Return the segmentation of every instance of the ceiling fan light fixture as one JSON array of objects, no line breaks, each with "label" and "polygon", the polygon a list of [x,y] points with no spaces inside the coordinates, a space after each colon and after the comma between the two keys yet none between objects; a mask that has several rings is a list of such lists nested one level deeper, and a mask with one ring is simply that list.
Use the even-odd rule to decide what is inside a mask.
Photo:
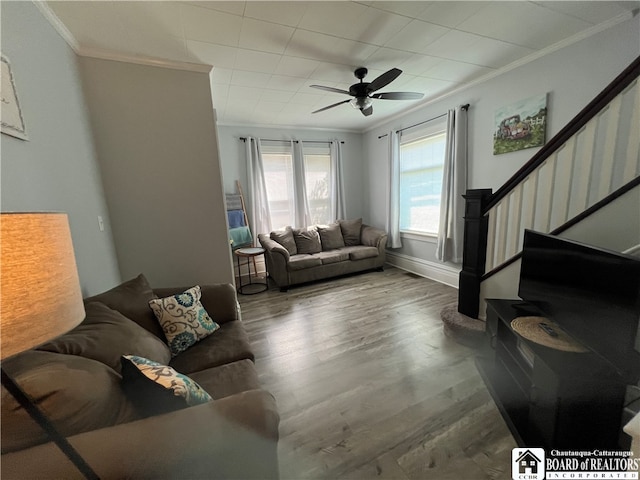
[{"label": "ceiling fan light fixture", "polygon": [[372,105],[372,99],[368,97],[355,97],[349,102],[352,106],[354,108],[361,110],[365,109]]}]

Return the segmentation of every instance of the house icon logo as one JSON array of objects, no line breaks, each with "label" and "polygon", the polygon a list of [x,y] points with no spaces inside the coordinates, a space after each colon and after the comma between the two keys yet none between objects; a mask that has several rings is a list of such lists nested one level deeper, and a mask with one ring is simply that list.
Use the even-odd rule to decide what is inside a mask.
[{"label": "house icon logo", "polygon": [[544,480],[545,476],[545,451],[541,448],[514,448],[512,451],[512,480]]}]

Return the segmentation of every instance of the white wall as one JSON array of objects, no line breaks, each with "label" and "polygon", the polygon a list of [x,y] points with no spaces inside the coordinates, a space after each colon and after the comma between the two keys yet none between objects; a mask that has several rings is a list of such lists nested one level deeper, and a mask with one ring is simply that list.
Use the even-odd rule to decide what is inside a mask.
[{"label": "white wall", "polygon": [[[24,141],[2,134],[1,139],[1,206],[3,211],[62,211],[68,214],[82,291],[85,296],[101,292],[121,282],[111,234],[109,216],[105,201],[85,103],[82,94],[76,55],[45,19],[31,2],[0,2],[2,29],[2,51],[10,60],[29,140]],[[103,216],[106,229],[102,233],[98,227],[97,216]]]},{"label": "white wall", "polygon": [[[370,209],[368,215],[373,223],[385,225],[386,195],[388,181],[387,166],[387,137],[378,140],[378,136],[437,116],[458,105],[469,103],[469,188],[498,188],[539,150],[531,149],[496,156],[492,154],[494,115],[496,109],[536,94],[548,93],[547,141],[561,129],[627,66],[640,54],[640,18],[636,17],[534,61],[476,85],[467,88],[424,106],[411,113],[372,129],[364,135],[363,146],[364,155],[367,159],[369,192],[363,203]],[[405,239],[403,248],[392,252],[404,256],[435,263],[435,243]]]},{"label": "white wall", "polygon": [[366,179],[363,174],[366,169],[366,160],[362,154],[362,135],[357,133],[330,131],[295,129],[275,129],[246,126],[218,126],[221,163],[224,180],[224,188],[226,193],[232,193],[236,191],[235,181],[240,180],[243,189],[246,193],[248,183],[247,178],[245,143],[238,138],[252,136],[258,138],[277,140],[289,140],[294,139],[303,140],[327,141],[335,139],[346,142],[342,145],[346,206],[347,218],[365,217],[364,222],[369,221],[365,214],[367,210],[363,204]]},{"label": "white wall", "polygon": [[106,196],[111,216],[115,244],[122,277],[130,279],[142,271],[153,286],[190,285],[198,283],[233,283],[233,273],[228,238],[215,120],[208,73],[195,72],[90,58],[81,58],[81,67],[86,96],[90,111]]}]

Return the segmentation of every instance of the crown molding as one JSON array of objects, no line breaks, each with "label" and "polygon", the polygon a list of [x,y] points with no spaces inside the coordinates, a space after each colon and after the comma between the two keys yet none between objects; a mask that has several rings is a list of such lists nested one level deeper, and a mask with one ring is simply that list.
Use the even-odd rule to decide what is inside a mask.
[{"label": "crown molding", "polygon": [[111,51],[96,49],[89,49],[81,47],[76,39],[44,0],[32,0],[32,2],[46,19],[63,39],[78,56],[123,62],[141,65],[196,72],[201,73],[209,73],[214,66],[205,64],[175,61],[152,57],[123,54]]},{"label": "crown molding", "polygon": [[42,0],[32,0],[32,2],[45,18],[72,49],[77,53],[79,49],[79,45],[77,41],[70,31],[66,27],[52,10],[46,2]]},{"label": "crown molding", "polygon": [[115,52],[97,49],[89,49],[81,48],[76,52],[78,56],[104,60],[108,60],[163,68],[196,72],[201,73],[208,73],[212,71],[213,65],[175,61],[152,57],[132,55],[127,55]]},{"label": "crown molding", "polygon": [[632,19],[639,13],[639,10],[632,10],[624,13],[606,21],[593,26],[561,41],[533,53],[474,80],[454,88],[438,96],[420,103],[409,109],[381,120],[381,121],[362,130],[362,133],[367,133],[375,130],[387,125],[391,122],[398,120],[427,106],[461,92],[473,86],[481,84],[503,74],[532,62],[538,59],[595,35],[625,21]]},{"label": "crown molding", "polygon": [[229,127],[252,128],[261,128],[275,130],[286,130],[309,131],[340,133],[346,133],[363,134],[362,130],[349,129],[343,128],[317,127],[294,125],[278,125],[268,124],[250,123],[228,122],[219,120],[217,124],[218,126]]}]

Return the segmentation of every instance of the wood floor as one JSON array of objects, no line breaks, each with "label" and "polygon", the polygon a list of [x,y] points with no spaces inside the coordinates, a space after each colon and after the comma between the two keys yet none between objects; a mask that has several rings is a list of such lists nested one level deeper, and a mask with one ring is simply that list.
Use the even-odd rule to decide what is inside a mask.
[{"label": "wood floor", "polygon": [[455,342],[444,335],[439,313],[443,307],[457,303],[457,290],[391,267],[383,272],[373,272],[290,289],[286,294],[274,289],[252,296],[239,296],[243,316],[256,356],[256,364],[263,387],[276,396],[281,417],[279,452],[282,479],[511,479],[511,451],[516,445],[474,366],[474,351]]}]

